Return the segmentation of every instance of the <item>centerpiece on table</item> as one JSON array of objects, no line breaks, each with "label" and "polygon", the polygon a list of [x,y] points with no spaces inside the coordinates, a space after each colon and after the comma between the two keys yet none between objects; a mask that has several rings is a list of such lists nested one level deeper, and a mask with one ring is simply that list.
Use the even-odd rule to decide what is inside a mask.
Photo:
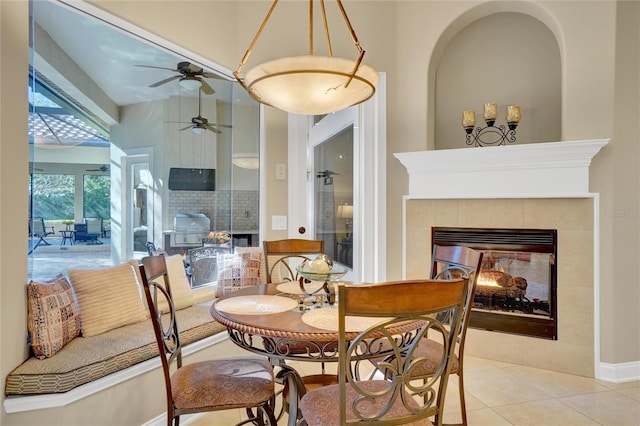
[{"label": "centerpiece on table", "polygon": [[74,225],[74,220],[63,220],[62,223],[66,226],[66,230],[70,230],[71,225]]},{"label": "centerpiece on table", "polygon": [[[324,254],[317,256],[314,260],[309,259],[295,268],[300,277],[298,281],[300,288],[305,295],[312,295],[322,289],[328,303],[332,305],[335,301],[335,286],[329,286],[329,282],[333,282],[337,281],[341,278],[348,272],[347,268],[339,264],[335,264],[329,256]],[[309,292],[305,287],[305,285],[314,281],[323,283],[321,288],[313,289]]]},{"label": "centerpiece on table", "polygon": [[229,233],[225,232],[216,232],[210,231],[206,237],[202,239],[203,245],[208,246],[217,246],[230,247],[231,243],[231,237]]}]

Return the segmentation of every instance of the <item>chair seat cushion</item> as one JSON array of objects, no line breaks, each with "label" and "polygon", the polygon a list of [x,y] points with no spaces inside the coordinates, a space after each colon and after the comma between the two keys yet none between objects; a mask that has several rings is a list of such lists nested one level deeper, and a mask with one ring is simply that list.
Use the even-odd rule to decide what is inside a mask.
[{"label": "chair seat cushion", "polygon": [[[415,367],[411,370],[411,377],[428,377],[434,375],[441,363],[444,347],[441,343],[425,337],[419,344],[414,354],[414,358],[426,358],[425,362],[416,363]],[[457,374],[459,367],[459,360],[455,354],[451,362],[451,366],[450,373]]]},{"label": "chair seat cushion", "polygon": [[172,391],[175,407],[180,410],[189,409],[197,409],[212,410],[241,408],[249,406],[257,406],[270,399],[274,396],[274,378],[272,366],[266,359],[250,358],[235,358],[231,359],[218,359],[188,364],[175,371],[172,376]]},{"label": "chair seat cushion", "polygon": [[[338,426],[341,424],[339,411],[340,397],[339,385],[328,385],[307,392],[300,401],[300,409],[303,417],[308,425]],[[383,407],[387,400],[386,398],[378,398],[373,405],[363,402],[358,404],[359,410],[365,415],[372,415]],[[359,386],[370,392],[381,391],[389,387],[390,382],[379,380],[373,380],[371,381],[362,381],[358,382]],[[347,384],[347,421],[353,421],[357,419],[353,411],[350,410],[351,402],[356,398],[357,394],[349,384]],[[408,410],[404,406],[400,398],[398,398],[390,410],[389,415],[394,416],[402,415],[402,413],[408,414]],[[433,425],[429,419],[422,419],[406,424],[415,425]],[[419,404],[413,400],[411,396],[406,395],[407,400],[412,407],[419,408]]]}]

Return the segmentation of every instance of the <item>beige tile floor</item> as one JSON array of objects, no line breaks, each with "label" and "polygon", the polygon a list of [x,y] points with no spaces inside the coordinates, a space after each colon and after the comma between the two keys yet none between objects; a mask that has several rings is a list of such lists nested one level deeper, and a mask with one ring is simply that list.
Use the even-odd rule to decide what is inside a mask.
[{"label": "beige tile floor", "polygon": [[[630,426],[640,425],[640,381],[619,384],[615,384],[573,375],[470,357],[465,357],[465,382],[468,422],[470,426],[531,425],[558,426],[585,426],[589,425]],[[192,421],[181,423],[196,426],[221,426],[232,425],[245,418],[243,409],[216,413],[208,413]],[[460,423],[457,378],[451,376],[446,399],[444,423]],[[313,374],[320,366],[309,363],[292,363],[294,367],[303,374]],[[278,423],[286,425],[286,417]]]}]

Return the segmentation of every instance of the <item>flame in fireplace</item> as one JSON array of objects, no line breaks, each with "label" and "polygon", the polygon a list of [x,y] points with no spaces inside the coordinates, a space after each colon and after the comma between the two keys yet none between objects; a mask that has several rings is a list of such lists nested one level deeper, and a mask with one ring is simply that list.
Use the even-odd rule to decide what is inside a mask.
[{"label": "flame in fireplace", "polygon": [[487,286],[496,287],[498,287],[499,286],[495,280],[483,274],[478,275],[477,285]]}]

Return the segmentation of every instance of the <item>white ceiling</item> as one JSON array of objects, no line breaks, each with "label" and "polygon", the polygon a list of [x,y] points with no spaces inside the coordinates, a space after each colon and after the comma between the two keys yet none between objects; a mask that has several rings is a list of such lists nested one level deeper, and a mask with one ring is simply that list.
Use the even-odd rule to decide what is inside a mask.
[{"label": "white ceiling", "polygon": [[[60,4],[47,1],[33,1],[33,17],[38,26],[58,45],[63,53],[59,53],[52,61],[49,57],[42,59],[48,52],[40,51],[38,47],[53,50],[50,44],[36,42],[35,50],[39,53],[38,58],[48,64],[36,63],[38,71],[45,70],[47,78],[64,88],[70,81],[66,81],[70,66],[53,63],[59,60],[70,58],[74,65],[102,90],[110,100],[118,106],[121,106],[162,99],[172,96],[197,96],[197,91],[186,93],[185,89],[180,87],[177,79],[155,88],[148,86],[179,73],[168,70],[137,67],[143,65],[175,69],[178,62],[188,60],[168,52],[97,20],[80,14]],[[224,76],[225,80],[208,78],[207,82],[216,90],[215,96],[230,99],[231,84]],[[212,72],[216,70],[204,70]]]}]

